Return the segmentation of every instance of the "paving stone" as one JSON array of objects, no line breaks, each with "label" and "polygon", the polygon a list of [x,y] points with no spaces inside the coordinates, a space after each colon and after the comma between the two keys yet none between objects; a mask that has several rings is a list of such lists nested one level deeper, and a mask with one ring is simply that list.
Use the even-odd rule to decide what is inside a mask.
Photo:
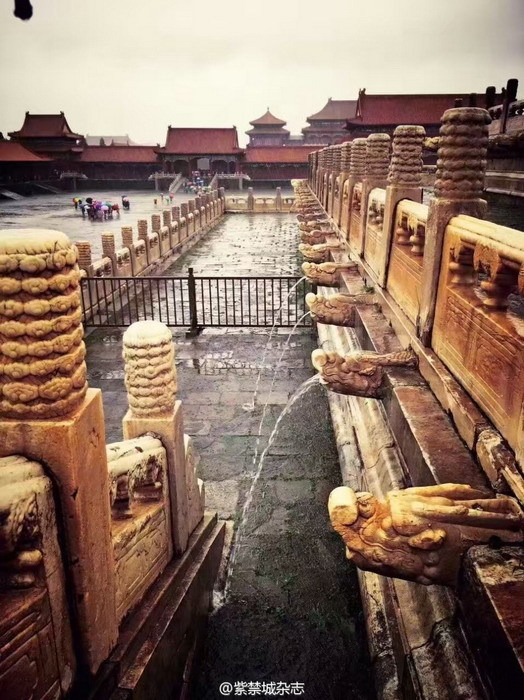
[{"label": "paving stone", "polygon": [[224,405],[228,405],[241,406],[250,403],[252,400],[253,396],[252,392],[242,391],[236,392],[225,392],[221,393],[220,398],[220,403]]},{"label": "paving stone", "polygon": [[236,513],[239,495],[239,481],[230,479],[221,481],[214,481],[206,479],[205,484],[206,504],[206,508],[210,510],[217,510],[219,518],[227,520],[232,519]]},{"label": "paving stone", "polygon": [[257,402],[261,405],[267,404],[274,405],[283,405],[285,406],[288,402],[289,396],[289,392],[284,392],[274,391],[270,393],[262,393],[257,396]]},{"label": "paving stone", "polygon": [[302,479],[298,480],[288,480],[290,481],[279,480],[276,484],[276,493],[279,500],[285,503],[293,503],[300,500],[310,500],[312,497],[312,484],[311,480]]},{"label": "paving stone", "polygon": [[184,403],[187,405],[193,404],[210,405],[218,404],[220,401],[221,394],[217,392],[201,392],[189,391],[184,398]]}]

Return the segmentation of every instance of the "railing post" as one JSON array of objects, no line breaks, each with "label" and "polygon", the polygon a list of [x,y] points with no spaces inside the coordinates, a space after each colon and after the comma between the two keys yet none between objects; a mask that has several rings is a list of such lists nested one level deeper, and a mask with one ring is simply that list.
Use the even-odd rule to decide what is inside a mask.
[{"label": "railing post", "polygon": [[193,267],[188,267],[188,293],[189,299],[190,321],[190,328],[186,333],[186,337],[195,337],[203,330],[203,326],[199,326],[198,321],[198,315],[196,297],[196,286]]},{"label": "railing post", "polygon": [[486,215],[487,203],[482,198],[487,159],[488,127],[491,120],[487,111],[480,108],[456,108],[445,111],[441,120],[435,188],[435,196],[430,201],[427,221],[423,263],[422,290],[419,316],[417,322],[417,333],[426,347],[430,346],[432,329],[434,320],[445,230],[451,218],[463,214],[482,219]]}]

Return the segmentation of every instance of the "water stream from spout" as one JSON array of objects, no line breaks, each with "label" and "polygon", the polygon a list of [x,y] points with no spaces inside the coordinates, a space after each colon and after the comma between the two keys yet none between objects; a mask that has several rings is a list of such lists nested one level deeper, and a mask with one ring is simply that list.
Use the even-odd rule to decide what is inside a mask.
[{"label": "water stream from spout", "polygon": [[235,540],[234,540],[227,568],[224,589],[222,593],[215,593],[214,600],[214,608],[215,610],[223,606],[227,601],[230,589],[232,577],[236,561],[237,555],[242,545],[245,527],[247,523],[248,514],[252,504],[254,492],[262,472],[265,458],[276,437],[281,422],[299,400],[314,386],[319,383],[320,376],[317,374],[303,382],[290,398],[278,417],[269,438],[266,446],[260,456],[257,469],[254,475],[243,506]]},{"label": "water stream from spout", "polygon": [[[262,431],[269,402],[272,394],[278,371],[285,353],[288,349],[291,338],[299,325],[312,312],[306,312],[299,318],[291,330],[287,337],[279,357],[275,365],[275,366],[269,392],[263,407],[258,429],[253,459],[253,470],[256,474],[256,464]],[[253,400],[253,404],[257,394],[257,387],[256,385]]]},{"label": "water stream from spout", "polygon": [[[258,392],[261,377],[264,369],[264,365],[267,354],[276,326],[278,320],[282,313],[282,309],[287,302],[293,291],[307,278],[303,275],[291,288],[288,292],[284,300],[276,312],[273,323],[263,352],[259,370],[257,377],[253,394],[251,401],[243,405],[243,409],[247,411],[254,411],[256,399]],[[300,322],[306,316],[303,316],[295,325],[291,332],[292,334]]]}]

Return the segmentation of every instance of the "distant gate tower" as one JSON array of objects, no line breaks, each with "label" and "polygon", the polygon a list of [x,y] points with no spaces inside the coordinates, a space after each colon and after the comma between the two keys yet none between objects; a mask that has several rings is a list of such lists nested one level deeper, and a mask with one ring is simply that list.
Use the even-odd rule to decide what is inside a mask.
[{"label": "distant gate tower", "polygon": [[250,122],[253,128],[245,132],[249,137],[248,147],[271,146],[282,146],[286,144],[289,138],[290,132],[285,128],[286,122],[272,115],[268,107],[266,113],[261,117]]}]

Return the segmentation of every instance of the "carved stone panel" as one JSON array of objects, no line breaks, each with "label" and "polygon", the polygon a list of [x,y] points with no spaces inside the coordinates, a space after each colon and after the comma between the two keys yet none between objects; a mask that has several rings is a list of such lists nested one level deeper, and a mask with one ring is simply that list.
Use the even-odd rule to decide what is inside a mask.
[{"label": "carved stone panel", "polygon": [[204,515],[205,500],[204,485],[203,481],[197,477],[198,456],[190,436],[184,434],[185,458],[185,467],[188,507],[188,530],[190,534],[201,521]]},{"label": "carved stone panel", "polygon": [[20,456],[0,458],[0,697],[9,700],[33,700],[58,697],[70,690],[77,665],[73,652],[61,554],[58,542],[52,486],[39,464]]},{"label": "carved stone panel", "polygon": [[397,206],[395,220],[395,226],[392,238],[387,281],[387,288],[402,310],[411,321],[416,324],[420,306],[422,275],[422,269],[427,213],[427,206],[407,200],[402,200]]},{"label": "carved stone panel", "polygon": [[[524,385],[524,335],[520,315],[507,308],[510,293],[517,290],[519,259],[524,259],[524,245],[518,250],[519,240],[510,229],[461,216],[453,219],[446,229],[438,293],[432,344],[434,350],[485,412],[509,443],[521,464],[524,457],[523,420]],[[479,246],[491,248],[491,254],[477,250]]]},{"label": "carved stone panel", "polygon": [[366,223],[366,231],[364,239],[364,258],[373,271],[378,274],[380,260],[382,259],[382,248],[385,244],[386,237],[383,230],[384,213],[385,203],[385,190],[378,188],[371,190],[368,201],[368,209]]},{"label": "carved stone panel", "polygon": [[163,570],[172,557],[172,545],[167,477],[167,462],[166,451],[159,439],[147,436],[108,445],[107,449],[110,480],[110,498],[113,514],[112,538],[117,585],[116,602],[119,621],[134,607],[138,604],[149,587]]},{"label": "carved stone panel", "polygon": [[357,183],[353,188],[352,197],[350,218],[349,233],[348,241],[351,249],[357,251],[360,243],[361,215],[362,185],[361,183]]}]

